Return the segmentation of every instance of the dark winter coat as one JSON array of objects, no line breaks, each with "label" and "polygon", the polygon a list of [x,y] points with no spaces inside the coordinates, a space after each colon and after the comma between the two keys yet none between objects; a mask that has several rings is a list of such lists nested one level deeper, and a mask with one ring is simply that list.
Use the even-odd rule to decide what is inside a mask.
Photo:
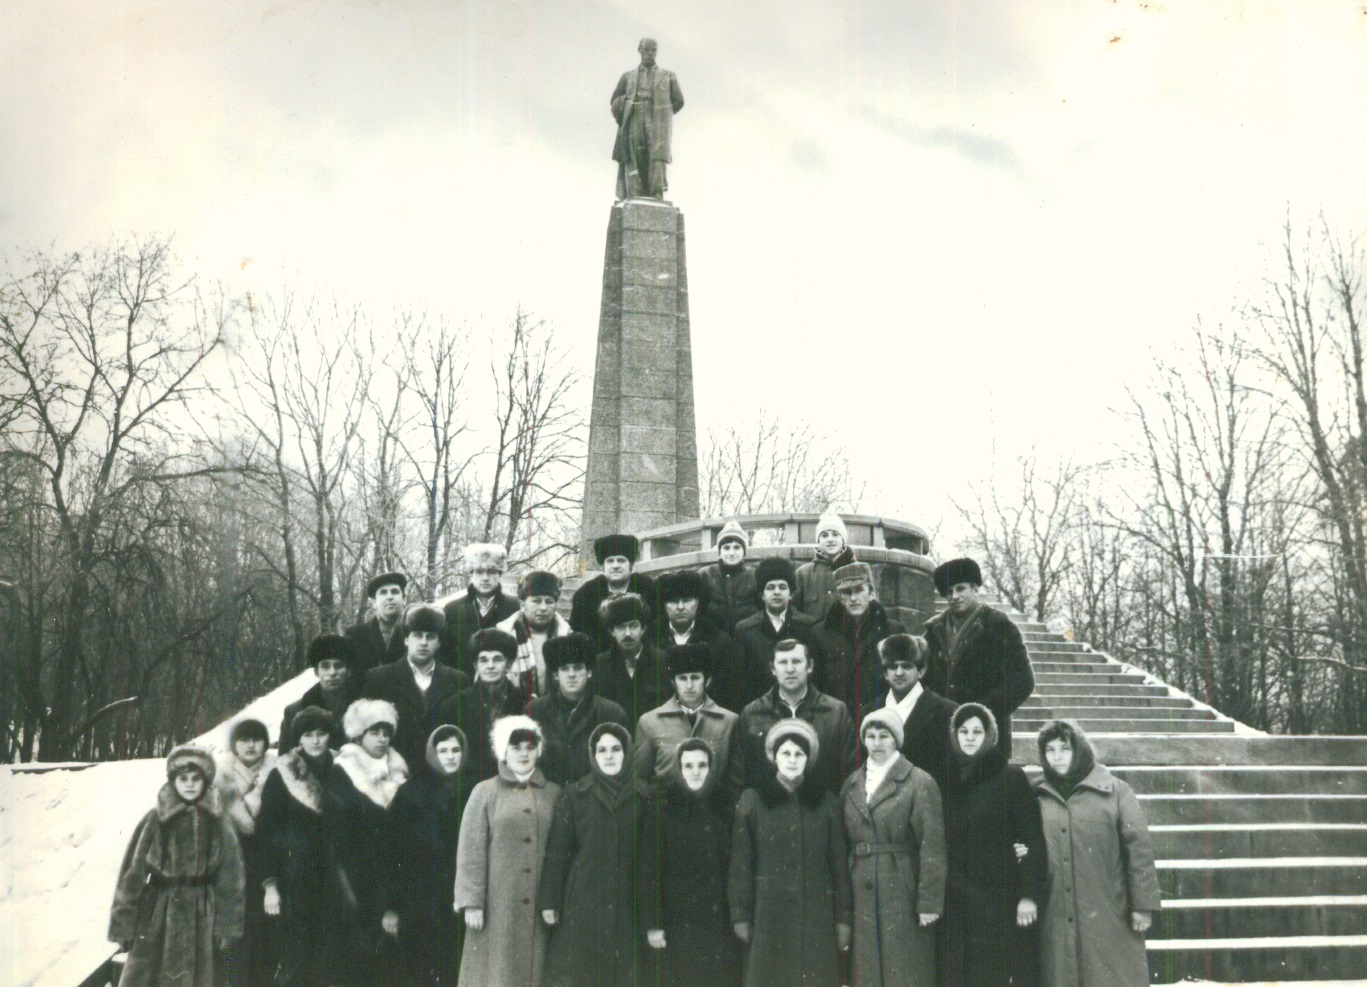
[{"label": "dark winter coat", "polygon": [[275,765],[276,753],[268,750],[256,768],[250,769],[232,754],[220,757],[214,783],[219,792],[225,814],[232,823],[237,834],[244,867],[244,937],[224,958],[224,966],[229,984],[247,987],[266,987],[274,974],[274,964],[266,930],[262,884],[263,836],[258,832],[264,785]]},{"label": "dark winter coat", "polygon": [[184,803],[169,782],[160,789],[156,805],[135,828],[120,869],[111,910],[109,940],[131,943],[120,983],[126,987],[212,987],[220,975],[218,943],[229,943],[242,937],[244,929],[244,869],[236,834],[225,814],[217,792],[209,784],[198,803]]},{"label": "dark winter coat", "polygon": [[879,642],[888,635],[905,633],[905,627],[890,615],[878,600],[872,600],[864,615],[858,621],[849,615],[838,600],[831,605],[816,631],[821,647],[821,661],[816,667],[816,678],[822,690],[844,702],[853,712],[881,696],[886,688],[877,647]]},{"label": "dark winter coat", "polygon": [[735,567],[728,567],[719,562],[703,568],[702,574],[708,593],[707,610],[714,622],[728,634],[733,634],[736,623],[760,611],[760,600],[754,574],[754,567],[743,563]]},{"label": "dark winter coat", "polygon": [[1034,690],[1034,674],[1020,631],[1008,616],[984,604],[978,606],[958,635],[951,652],[947,639],[946,610],[926,621],[925,635],[930,647],[924,686],[956,703],[978,702],[988,707],[997,719],[1001,748],[1009,754],[1011,747],[1010,714],[1020,707]]},{"label": "dark winter coat", "polygon": [[729,814],[705,789],[700,796],[685,789],[676,777],[673,785],[646,815],[640,870],[640,928],[664,930],[667,947],[658,954],[661,987],[736,987],[740,978],[739,943],[734,934],[726,899],[731,845]]},{"label": "dark winter coat", "polygon": [[594,771],[564,789],[559,796],[548,842],[545,863],[537,896],[537,911],[555,910],[559,920],[551,932],[546,961],[545,987],[635,987],[645,968],[645,927],[639,924],[637,865],[644,852],[642,831],[649,804],[647,788],[630,775],[629,750],[621,784],[614,794]]},{"label": "dark winter coat", "polygon": [[[614,642],[608,629],[600,627],[598,617],[599,606],[610,596],[606,576],[600,573],[584,582],[573,594],[571,605],[570,625],[573,630],[589,635],[597,653],[608,650]],[[632,572],[628,579],[627,592],[639,594],[645,602],[652,615],[652,624],[658,624],[662,618],[663,609],[659,603],[655,582],[648,576]]]},{"label": "dark winter coat", "polygon": [[831,560],[818,550],[814,551],[813,559],[799,567],[796,572],[797,585],[793,588],[792,607],[818,621],[824,619],[832,603],[836,602],[834,571],[857,560],[853,551],[848,544],[835,560]]},{"label": "dark winter coat", "polygon": [[406,639],[401,619],[387,642],[376,617],[372,616],[359,623],[347,628],[344,634],[353,644],[354,656],[350,669],[350,678],[358,683],[364,680],[365,676],[371,669],[406,658]]},{"label": "dark winter coat", "polygon": [[407,780],[397,791],[390,809],[396,849],[396,884],[398,888],[399,946],[415,987],[454,987],[458,974],[464,923],[452,908],[459,831],[462,814],[469,794],[468,779],[459,773],[454,778],[440,778],[429,771]]},{"label": "dark winter coat", "polygon": [[709,774],[714,776],[721,803],[728,808],[734,804],[744,787],[745,770],[739,742],[739,719],[736,714],[719,706],[709,697],[698,711],[696,724],[690,724],[686,713],[676,697],[672,697],[659,707],[640,717],[636,727],[634,742],[634,769],[637,777],[655,794],[661,794],[676,773],[677,749],[681,743],[693,737],[706,740],[713,752]]},{"label": "dark winter coat", "polygon": [[462,911],[477,907],[485,912],[482,930],[467,929],[460,968],[459,987],[536,987],[542,983],[547,931],[535,903],[550,827],[560,789],[536,770],[527,783],[521,783],[504,767],[499,776],[480,783],[473,789],[462,819],[458,848],[454,906]]},{"label": "dark winter coat", "polygon": [[776,780],[772,770],[758,789],[746,789],[737,805],[733,833],[733,847],[728,876],[728,900],[732,922],[751,925],[751,941],[746,951],[744,987],[838,987],[840,981],[836,925],[852,922],[851,890],[843,829],[836,797],[827,790],[804,783],[793,795]]},{"label": "dark winter coat", "polygon": [[475,655],[469,649],[470,639],[477,631],[491,629],[520,610],[519,600],[503,593],[501,587],[495,589],[493,602],[487,614],[480,613],[474,590],[468,588],[466,593],[445,604],[446,629],[441,636],[441,650],[438,657],[439,662],[461,670],[471,682],[475,676]]},{"label": "dark winter coat", "polygon": [[345,952],[348,964],[347,982],[366,987],[389,987],[398,977],[399,961],[396,940],[384,932],[380,923],[385,912],[398,909],[396,840],[393,831],[393,820],[388,810],[397,791],[408,775],[403,759],[391,749],[383,759],[369,756],[358,744],[347,744],[337,753],[327,779],[328,796],[335,804],[329,827],[332,857],[337,867],[344,900]]},{"label": "dark winter coat", "polygon": [[[1018,901],[1031,898],[1043,914],[1046,853],[1038,802],[1021,766],[1007,763],[1000,744],[979,760],[966,780],[952,769],[944,808],[949,865],[945,908],[946,974],[949,987],[1031,987],[1038,982],[1039,943],[1035,929],[1020,929],[1015,922]],[[1014,849],[1016,843],[1024,844],[1029,852],[1018,864]]]},{"label": "dark winter coat", "polygon": [[1154,851],[1141,806],[1129,786],[1098,764],[1075,786],[1066,801],[1044,776],[1035,781],[1048,848],[1048,908],[1043,911],[1040,933],[1042,982],[1050,987],[1149,987],[1149,974],[1144,937],[1131,927],[1130,912],[1160,912],[1161,898],[1154,861]]},{"label": "dark winter coat", "polygon": [[673,682],[669,676],[664,653],[651,643],[645,642],[637,661],[634,675],[628,673],[621,652],[614,646],[597,657],[593,671],[592,688],[599,695],[619,705],[625,712],[629,725],[634,725],[642,715],[658,707],[674,694]]},{"label": "dark winter coat", "polygon": [[275,883],[282,903],[276,936],[279,987],[306,987],[341,982],[342,924],[345,907],[328,832],[329,820],[337,805],[326,796],[325,781],[332,764],[332,756],[326,752],[311,770],[304,754],[298,749],[281,755],[263,787],[259,829],[263,839],[262,881]]},{"label": "dark winter coat", "polygon": [[920,926],[920,914],[943,915],[947,860],[939,790],[929,775],[900,756],[869,799],[866,792],[867,763],[846,781],[841,796],[853,891],[854,919],[852,954],[854,987],[932,987],[935,976],[935,937],[933,928]]},{"label": "dark winter coat", "polygon": [[[842,702],[824,694],[809,684],[807,693],[797,707],[796,716],[810,723],[816,731],[820,747],[815,763],[808,765],[806,775],[810,783],[822,791],[836,795],[844,781],[855,768],[855,728],[850,712]],[[746,706],[739,719],[740,741],[746,769],[746,786],[751,789],[758,786],[775,771],[765,752],[764,740],[770,728],[778,721],[794,715],[780,699],[776,685],[764,695]]]},{"label": "dark winter coat", "polygon": [[739,712],[774,686],[772,665],[777,641],[790,638],[800,641],[806,645],[815,667],[820,668],[823,660],[816,632],[817,621],[790,606],[785,615],[782,626],[776,629],[766,612],[762,611],[740,621],[735,627],[735,660],[718,669],[711,688],[717,701],[726,708]]},{"label": "dark winter coat", "polygon": [[438,662],[434,664],[432,680],[426,692],[419,688],[410,664],[406,658],[371,670],[360,692],[364,698],[386,700],[395,706],[399,719],[392,741],[392,748],[402,756],[410,772],[416,774],[428,770],[425,758],[426,742],[433,729],[440,724],[437,714],[444,702],[470,686],[470,680],[464,673]]},{"label": "dark winter coat", "polygon": [[434,725],[453,724],[459,727],[467,739],[468,748],[464,753],[460,771],[467,779],[467,787],[497,775],[499,762],[492,748],[491,731],[495,720],[506,716],[522,714],[527,700],[505,679],[494,689],[477,682],[444,701],[438,711]]},{"label": "dark winter coat", "polygon": [[573,708],[562,698],[557,687],[552,695],[539,697],[528,704],[525,712],[542,726],[544,741],[540,765],[548,781],[563,785],[579,780],[591,771],[588,750],[589,738],[595,728],[605,722],[615,722],[631,730],[634,724],[619,704],[596,695],[591,686]]},{"label": "dark winter coat", "polygon": [[[936,783],[942,800],[945,794],[947,774],[953,767],[953,758],[949,742],[950,720],[957,705],[924,687],[912,710],[911,715],[903,722],[904,738],[900,751],[913,765],[929,774]],[[889,697],[885,695],[883,699],[865,705],[860,712],[860,720],[885,705]]]},{"label": "dark winter coat", "polygon": [[299,738],[293,735],[291,725],[295,714],[309,706],[316,706],[332,713],[336,723],[335,729],[330,731],[328,745],[329,750],[338,750],[347,740],[342,725],[343,716],[350,703],[359,697],[362,681],[353,672],[348,677],[348,686],[343,693],[340,702],[330,706],[320,683],[316,683],[297,701],[288,705],[285,709],[279,734],[278,749],[281,753],[291,751],[299,745]]}]

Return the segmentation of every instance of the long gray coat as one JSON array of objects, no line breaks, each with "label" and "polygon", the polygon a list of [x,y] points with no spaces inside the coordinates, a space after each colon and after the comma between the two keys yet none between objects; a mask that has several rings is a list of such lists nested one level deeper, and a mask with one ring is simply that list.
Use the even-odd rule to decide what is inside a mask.
[{"label": "long gray coat", "polygon": [[[646,120],[646,131],[650,139],[651,161],[672,162],[672,116],[683,108],[684,102],[677,78],[673,72],[656,65],[654,71],[652,113]],[[635,113],[639,66],[622,74],[610,100],[613,116],[619,125],[613,152],[613,161],[626,162],[631,159],[630,143],[631,117]]]},{"label": "long gray coat", "polygon": [[920,927],[919,914],[943,915],[947,862],[940,793],[934,780],[903,757],[899,757],[868,801],[865,790],[867,764],[852,774],[843,787],[841,801],[852,878],[854,909],[853,946],[853,984],[857,987],[931,987],[935,981],[935,927]]},{"label": "long gray coat", "polygon": [[536,895],[555,804],[561,788],[546,781],[538,768],[527,784],[519,784],[505,766],[498,777],[481,782],[473,788],[462,819],[458,847],[454,902],[456,909],[483,908],[485,925],[478,931],[467,929],[458,987],[536,987],[541,981],[548,931],[535,910]]},{"label": "long gray coat", "polygon": [[1044,909],[1041,930],[1042,981],[1045,987],[1148,987],[1149,979],[1144,937],[1131,929],[1131,911],[1157,912],[1162,908],[1153,847],[1140,805],[1130,787],[1098,764],[1077,784],[1066,802],[1043,775],[1035,780],[1048,849],[1048,907]]}]

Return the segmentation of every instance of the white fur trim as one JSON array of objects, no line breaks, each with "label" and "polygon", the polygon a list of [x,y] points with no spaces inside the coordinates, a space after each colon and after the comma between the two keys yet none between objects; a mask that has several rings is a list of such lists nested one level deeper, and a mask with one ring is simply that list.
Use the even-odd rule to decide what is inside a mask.
[{"label": "white fur trim", "polygon": [[494,722],[491,732],[492,747],[499,763],[504,763],[507,750],[513,733],[520,730],[530,730],[537,738],[537,751],[540,755],[544,741],[544,737],[540,723],[528,716],[519,714],[500,718]]},{"label": "white fur trim", "polygon": [[357,744],[347,743],[339,750],[334,761],[348,776],[357,790],[381,808],[387,808],[401,784],[408,779],[408,770],[403,757],[391,748],[384,759],[372,757]]},{"label": "white fur trim", "polygon": [[349,706],[343,718],[343,728],[348,739],[354,740],[360,737],[371,727],[378,723],[388,723],[396,730],[398,723],[398,714],[394,705],[384,700],[366,699],[358,699]]}]

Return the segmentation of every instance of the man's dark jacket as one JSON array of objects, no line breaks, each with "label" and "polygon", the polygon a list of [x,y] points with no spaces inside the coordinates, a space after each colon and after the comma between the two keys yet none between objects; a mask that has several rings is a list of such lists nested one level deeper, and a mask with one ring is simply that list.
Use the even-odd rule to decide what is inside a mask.
[{"label": "man's dark jacket", "polygon": [[925,632],[930,651],[923,686],[958,704],[977,702],[987,706],[997,719],[1001,746],[1010,759],[1011,753],[1010,715],[1032,694],[1035,682],[1032,668],[1020,631],[1006,615],[984,604],[980,604],[959,637],[953,657],[947,654],[946,610],[926,621]]},{"label": "man's dark jacket", "polygon": [[341,725],[347,707],[359,694],[358,681],[351,672],[343,692],[343,697],[338,709],[330,709],[325,699],[321,683],[316,683],[297,701],[288,705],[285,709],[279,734],[278,751],[283,754],[298,746],[299,738],[293,734],[291,727],[292,720],[297,713],[308,706],[316,706],[333,713],[336,723],[335,728],[330,732],[328,748],[335,751],[348,741]]},{"label": "man's dark jacket", "polygon": [[377,619],[372,616],[346,629],[345,636],[352,642],[355,651],[350,674],[352,679],[358,683],[363,682],[366,674],[372,669],[407,657],[406,642],[401,620],[387,644]]},{"label": "man's dark jacket", "polygon": [[[591,684],[574,706],[565,701],[556,687],[550,695],[536,698],[527,705],[526,713],[540,724],[543,730],[544,750],[538,764],[547,780],[563,786],[580,779],[591,771],[588,743],[593,730],[603,722],[615,722],[634,732],[635,723],[628,722],[627,715],[620,705],[595,694]],[[624,766],[623,771],[629,771],[629,766]]]},{"label": "man's dark jacket", "polygon": [[466,593],[448,602],[445,606],[446,629],[442,636],[438,661],[460,670],[472,681],[475,674],[475,655],[469,652],[469,639],[478,631],[493,628],[520,610],[519,601],[503,593],[501,587],[496,587],[492,604],[487,614],[481,615],[474,590],[468,588]]},{"label": "man's dark jacket", "polygon": [[[809,683],[807,693],[797,707],[797,716],[811,724],[817,733],[819,748],[815,764],[808,763],[805,775],[822,790],[837,794],[846,778],[855,770],[855,729],[853,719],[847,707],[840,701],[822,693]],[[739,717],[740,742],[745,764],[745,787],[758,788],[765,779],[773,776],[775,768],[767,759],[764,742],[767,732],[775,723],[793,715],[779,697],[776,685],[764,695],[746,706]]]},{"label": "man's dark jacket", "polygon": [[468,748],[464,753],[460,769],[469,786],[496,776],[499,768],[497,757],[493,751],[491,733],[494,721],[505,716],[521,714],[527,704],[524,694],[505,678],[493,689],[478,681],[443,701],[437,712],[435,724],[454,724],[464,732]]},{"label": "man's dark jacket", "polygon": [[879,601],[873,599],[863,617],[857,620],[846,612],[838,598],[830,606],[825,618],[815,629],[822,651],[822,660],[816,665],[816,679],[822,690],[844,702],[853,712],[880,697],[886,688],[877,646],[882,639],[892,634],[906,633],[903,625],[889,614]]},{"label": "man's dark jacket", "polygon": [[[613,640],[608,629],[599,627],[598,612],[600,604],[610,596],[606,576],[601,573],[582,584],[573,594],[569,621],[572,629],[589,636],[595,647],[595,653],[606,651],[612,646]],[[648,576],[632,572],[628,578],[627,592],[640,594],[652,615],[652,624],[658,624],[662,618],[662,608],[659,604],[656,583]]]},{"label": "man's dark jacket", "polygon": [[627,726],[634,733],[636,723],[642,715],[658,707],[674,694],[673,682],[668,673],[664,653],[647,640],[638,657],[634,676],[627,673],[624,659],[615,645],[599,655],[595,662],[591,687],[599,695],[615,703],[623,709],[627,717]]},{"label": "man's dark jacket", "polygon": [[[904,721],[904,739],[900,751],[913,765],[927,772],[937,782],[943,800],[947,774],[952,763],[949,733],[951,718],[958,705],[924,687],[912,710],[910,717]],[[885,697],[869,703],[860,710],[860,723],[868,715],[883,707],[887,701]],[[858,758],[862,762],[866,755],[861,746]]]},{"label": "man's dark jacket", "polygon": [[469,678],[459,670],[434,662],[432,680],[425,694],[418,686],[409,663],[406,658],[372,669],[366,677],[361,693],[364,698],[387,700],[395,706],[399,719],[391,746],[400,753],[406,762],[411,776],[429,769],[425,759],[427,741],[433,729],[440,724],[437,714],[442,703],[469,686]]},{"label": "man's dark jacket", "polygon": [[717,671],[711,693],[716,701],[723,707],[737,711],[759,698],[775,685],[772,668],[775,648],[779,640],[790,638],[800,641],[806,645],[814,667],[820,668],[822,663],[821,647],[816,634],[817,621],[790,606],[787,610],[781,627],[776,629],[765,610],[737,622],[735,635],[734,660]]}]

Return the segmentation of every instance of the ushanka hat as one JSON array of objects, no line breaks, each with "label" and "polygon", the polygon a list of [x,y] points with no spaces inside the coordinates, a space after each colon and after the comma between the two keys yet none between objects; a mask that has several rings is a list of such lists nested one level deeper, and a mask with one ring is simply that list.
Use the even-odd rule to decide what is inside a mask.
[{"label": "ushanka hat", "polygon": [[706,677],[711,675],[712,665],[711,649],[705,644],[672,645],[665,651],[669,677],[685,674],[699,672]]},{"label": "ushanka hat", "polygon": [[765,737],[764,746],[766,757],[771,762],[776,761],[776,751],[785,740],[792,739],[798,742],[799,746],[806,749],[810,763],[815,762],[820,749],[818,736],[812,725],[805,720],[793,717],[777,721],[769,730]]},{"label": "ushanka hat", "polygon": [[884,706],[866,715],[863,719],[860,726],[860,738],[862,743],[865,733],[872,727],[881,727],[892,734],[897,748],[901,748],[904,741],[904,727],[900,715],[896,710]]},{"label": "ushanka hat", "polygon": [[719,549],[724,544],[729,541],[737,541],[748,553],[749,543],[748,535],[736,520],[732,519],[727,521],[719,533],[717,539],[716,544]]},{"label": "ushanka hat", "polygon": [[650,610],[641,596],[635,593],[626,593],[616,597],[610,597],[600,605],[599,618],[601,626],[608,631],[615,627],[633,620],[639,621],[644,625],[649,623],[651,618]]},{"label": "ushanka hat", "polygon": [[887,668],[901,662],[905,662],[924,672],[928,655],[928,644],[924,638],[903,633],[888,635],[878,643],[878,651],[882,667]]},{"label": "ushanka hat", "polygon": [[216,765],[211,754],[207,749],[195,744],[182,744],[173,749],[167,757],[166,770],[168,780],[173,780],[188,768],[198,769],[206,784],[212,783],[216,774]]},{"label": "ushanka hat", "polygon": [[308,664],[316,669],[319,663],[326,660],[340,661],[350,669],[355,658],[355,649],[351,640],[339,634],[322,634],[314,638],[310,643],[307,654]]},{"label": "ushanka hat", "polygon": [[981,570],[977,562],[970,558],[956,558],[943,563],[934,570],[933,578],[936,589],[942,597],[948,598],[952,587],[961,583],[968,583],[979,587],[983,585],[983,580]]},{"label": "ushanka hat", "polygon": [[537,596],[553,597],[558,599],[561,593],[561,580],[557,576],[550,572],[542,570],[533,570],[523,575],[519,581],[518,588],[518,597],[524,600],[530,597]]},{"label": "ushanka hat", "polygon": [[440,636],[446,632],[446,618],[443,610],[430,604],[415,604],[408,607],[404,616],[404,635],[419,632],[434,633]]},{"label": "ushanka hat", "polygon": [[595,659],[593,643],[588,636],[580,632],[573,632],[567,635],[550,638],[544,643],[542,652],[547,674],[553,676],[561,666],[568,664],[583,664],[591,669]]},{"label": "ushanka hat", "polygon": [[500,573],[506,568],[507,558],[507,550],[501,545],[490,543],[473,543],[466,546],[464,550],[464,561],[467,569],[486,568],[497,569]]},{"label": "ushanka hat", "polygon": [[476,632],[469,638],[468,647],[469,653],[477,657],[481,653],[487,651],[497,651],[504,655],[508,662],[514,661],[517,656],[518,645],[515,637],[506,631],[496,628],[487,628]]},{"label": "ushanka hat", "polygon": [[868,563],[860,562],[852,562],[835,570],[833,574],[834,583],[836,587],[853,582],[867,582],[871,589],[875,587],[872,567]]},{"label": "ushanka hat", "polygon": [[661,575],[657,581],[658,594],[661,603],[675,602],[685,599],[704,600],[705,590],[703,578],[697,570],[686,569],[667,572]]},{"label": "ushanka hat", "polygon": [[781,557],[770,557],[759,560],[755,570],[755,579],[758,593],[762,594],[767,583],[781,580],[787,583],[790,590],[794,590],[796,586],[796,569],[789,559]]},{"label": "ushanka hat", "polygon": [[399,717],[394,705],[384,700],[368,699],[358,699],[349,706],[343,718],[343,728],[349,740],[357,740],[373,727],[380,724],[387,724],[392,731],[396,729]]},{"label": "ushanka hat", "polygon": [[624,534],[609,534],[596,539],[594,543],[594,551],[598,562],[601,566],[607,558],[619,556],[625,557],[633,564],[639,559],[639,541],[634,535]]}]

